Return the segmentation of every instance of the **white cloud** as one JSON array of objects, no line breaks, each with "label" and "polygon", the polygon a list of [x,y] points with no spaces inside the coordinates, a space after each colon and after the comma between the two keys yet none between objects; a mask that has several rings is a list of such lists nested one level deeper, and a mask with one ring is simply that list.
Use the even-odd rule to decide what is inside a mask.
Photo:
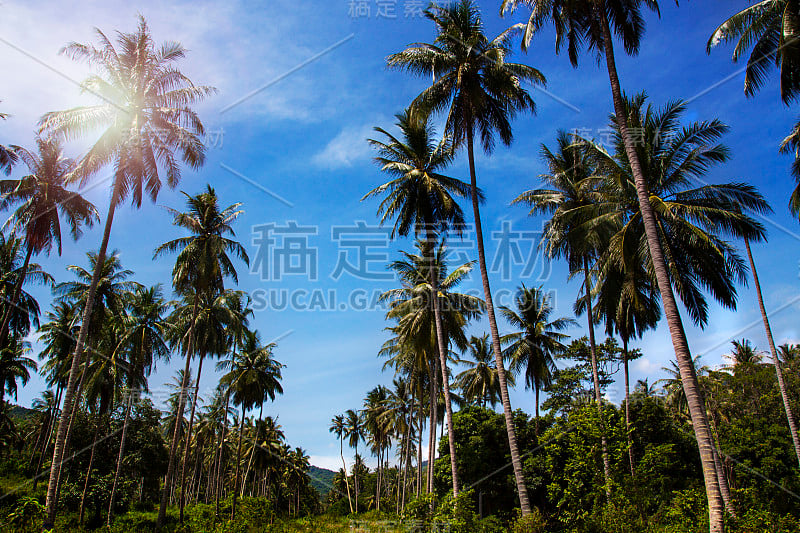
[{"label": "white cloud", "polygon": [[344,128],[319,152],[312,158],[312,162],[319,167],[330,169],[350,168],[355,162],[366,160],[370,157],[372,151],[366,140],[373,135],[373,125],[381,122],[375,122],[368,125],[348,126]]}]

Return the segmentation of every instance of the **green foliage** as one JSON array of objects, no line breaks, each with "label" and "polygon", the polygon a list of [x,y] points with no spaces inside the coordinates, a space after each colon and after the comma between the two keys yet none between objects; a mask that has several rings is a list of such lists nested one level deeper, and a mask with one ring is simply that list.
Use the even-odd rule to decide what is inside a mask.
[{"label": "green foliage", "polygon": [[540,512],[538,508],[534,508],[531,514],[523,517],[521,516],[512,523],[511,530],[512,533],[546,533],[547,529],[547,521]]},{"label": "green foliage", "polygon": [[38,499],[32,496],[24,496],[17,501],[16,507],[7,515],[7,524],[15,528],[22,529],[31,526],[36,522],[44,518],[45,507]]}]

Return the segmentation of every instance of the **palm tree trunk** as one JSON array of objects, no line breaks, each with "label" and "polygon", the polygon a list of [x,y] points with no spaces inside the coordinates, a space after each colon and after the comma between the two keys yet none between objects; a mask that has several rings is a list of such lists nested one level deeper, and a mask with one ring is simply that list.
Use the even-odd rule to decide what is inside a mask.
[{"label": "palm tree trunk", "polygon": [[745,239],[745,245],[756,289],[759,306],[773,361],[788,423],[793,443],[796,456],[800,465],[800,439],[798,439],[798,432],[796,422],[792,411],[790,405],[782,370],[780,366],[780,362],[775,345],[773,336],[764,304],[760,283],[748,239]]},{"label": "palm tree trunk", "polygon": [[242,413],[240,423],[236,459],[236,469],[235,482],[232,493],[233,497],[231,516],[232,521],[235,519],[237,502],[238,490],[240,478],[241,448],[242,444],[243,430],[246,416],[246,410],[244,406],[242,406]]},{"label": "palm tree trunk", "polygon": [[423,432],[424,410],[424,396],[422,388],[420,388],[420,400],[418,416],[418,424],[419,428],[418,435],[417,466],[417,476],[416,495],[418,498],[422,490],[422,456]]},{"label": "palm tree trunk", "polygon": [[88,489],[94,460],[97,442],[101,424],[101,419],[102,415],[98,415],[98,417],[94,434],[91,450],[89,465],[88,465],[85,477],[85,481],[80,504],[79,509],[79,524],[83,524],[85,509],[85,503],[88,492]]},{"label": "palm tree trunk", "polygon": [[511,458],[522,513],[524,517],[532,513],[524,478],[509,395],[505,369],[503,363],[499,332],[497,324],[486,264],[485,254],[479,205],[474,156],[474,140],[473,123],[470,117],[467,117],[467,146],[470,175],[471,197],[474,215],[480,272],[489,324],[499,383]]},{"label": "palm tree trunk", "polygon": [[610,463],[604,418],[603,419],[602,397],[599,379],[599,369],[598,365],[596,341],[594,331],[594,322],[591,292],[591,286],[588,263],[588,258],[584,256],[583,261],[584,272],[588,322],[592,372],[595,400],[600,419],[601,429],[601,444],[604,473],[605,489],[606,494],[610,499],[611,493],[611,486]]},{"label": "palm tree trunk", "polygon": [[346,463],[343,454],[343,438],[344,438],[343,434],[340,434],[340,455],[343,465],[343,469],[346,487],[348,499],[349,506],[351,514],[353,513],[353,506],[350,491],[348,478],[347,474]]},{"label": "palm tree trunk", "polygon": [[538,384],[534,381],[535,401],[535,435],[538,440],[540,427],[539,424],[540,420],[539,405],[539,394],[540,392]]},{"label": "palm tree trunk", "polygon": [[713,447],[704,405],[690,351],[671,284],[659,237],[656,220],[649,199],[647,184],[632,140],[628,130],[620,83],[616,67],[611,33],[604,0],[596,0],[597,15],[602,27],[604,50],[612,93],[616,121],[620,131],[634,178],[639,204],[651,258],[662,298],[665,316],[668,324],[700,454],[709,508],[710,533],[722,533],[724,528],[724,507],[714,464]]},{"label": "palm tree trunk", "polygon": [[359,488],[358,483],[358,440],[356,440],[355,451],[356,456],[356,460],[354,464],[354,485],[355,507],[355,512],[357,513],[359,512],[358,489]]},{"label": "palm tree trunk", "polygon": [[33,489],[35,490],[38,483],[44,458],[46,455],[53,437],[54,431],[54,424],[57,419],[57,417],[61,404],[61,396],[64,389],[59,385],[57,388],[55,407],[50,421],[49,421],[47,433],[47,438],[41,453],[39,457],[36,469],[34,473],[33,482]]},{"label": "palm tree trunk", "polygon": [[[242,485],[242,489],[241,496],[244,497],[244,488],[247,482],[251,469],[254,459],[256,448],[258,447],[257,443],[258,437],[258,426],[257,421],[255,425],[255,430],[253,442],[253,446],[249,461],[248,462],[248,466],[245,472]],[[262,420],[263,410],[263,401],[259,408],[259,415],[258,420]]]},{"label": "palm tree trunk", "polygon": [[632,478],[635,478],[635,471],[633,454],[631,436],[630,409],[630,386],[629,382],[630,378],[629,369],[628,346],[628,339],[624,337],[622,338],[623,346],[623,361],[625,388],[625,415],[626,433],[630,471]]},{"label": "palm tree trunk", "polygon": [[57,509],[57,489],[65,450],[67,443],[67,431],[75,397],[75,392],[78,381],[84,346],[88,333],[90,318],[94,303],[101,270],[104,263],[115,210],[118,202],[118,196],[115,188],[111,200],[103,235],[85,305],[82,314],[81,324],[64,396],[64,405],[60,418],[54,446],[54,451],[47,491],[46,506],[46,516],[43,523],[43,530],[50,530],[54,526]]},{"label": "palm tree trunk", "polygon": [[125,444],[132,405],[133,396],[132,391],[129,391],[123,425],[119,450],[114,478],[110,495],[108,511],[106,525],[110,527],[113,514],[113,508],[116,490],[118,485],[118,480],[121,470],[121,466],[123,461]]},{"label": "palm tree trunk", "polygon": [[13,313],[13,308],[16,307],[28,270],[30,260],[32,255],[33,249],[32,244],[27,244],[27,249],[26,254],[19,278],[15,283],[14,289],[11,300],[7,302],[0,332],[0,346],[5,346],[7,340],[10,327],[10,319]]},{"label": "palm tree trunk", "polygon": [[219,504],[222,487],[222,478],[224,474],[223,461],[225,441],[227,430],[227,421],[230,395],[230,391],[226,391],[226,399],[223,417],[223,424],[219,449],[219,456],[218,463],[215,486],[215,520],[219,515]]},{"label": "palm tree trunk", "polygon": [[[79,404],[76,402],[72,409],[66,435],[67,435],[67,445],[65,448],[65,456],[69,449],[69,441],[71,437],[72,431],[79,408]],[[83,393],[86,377],[86,372],[84,368],[77,389],[76,397],[80,399]],[[60,495],[61,481],[62,483],[61,473],[60,471],[56,484],[56,502]]]},{"label": "palm tree trunk", "polygon": [[429,416],[430,416],[428,462],[426,473],[426,493],[433,493],[433,474],[436,450],[436,436],[438,428],[438,411],[437,407],[438,393],[437,363],[436,360],[430,360],[430,374],[431,372],[430,387]]},{"label": "palm tree trunk", "polygon": [[183,523],[185,500],[185,487],[186,473],[190,450],[190,445],[197,400],[199,389],[203,362],[205,354],[201,353],[200,355],[196,380],[196,384],[191,407],[189,423],[185,440],[184,449],[184,453],[181,470],[181,490],[179,508],[180,523]]},{"label": "palm tree trunk", "polygon": [[186,399],[186,394],[189,384],[189,376],[193,344],[194,328],[198,312],[198,306],[199,294],[195,291],[193,306],[193,312],[191,324],[189,329],[185,352],[185,365],[174,426],[173,435],[170,446],[168,465],[164,488],[162,494],[156,526],[156,532],[160,531],[162,525],[166,517],[166,510],[172,486],[175,464],[175,460],[180,433],[180,422],[183,416]]},{"label": "palm tree trunk", "polygon": [[438,352],[440,363],[445,404],[452,478],[453,498],[457,497],[459,492],[459,484],[455,451],[455,436],[453,428],[453,416],[447,367],[447,351],[439,299],[439,273],[435,266],[436,240],[431,224],[427,223],[427,238],[431,264],[431,281],[433,296],[434,318],[437,337]]}]

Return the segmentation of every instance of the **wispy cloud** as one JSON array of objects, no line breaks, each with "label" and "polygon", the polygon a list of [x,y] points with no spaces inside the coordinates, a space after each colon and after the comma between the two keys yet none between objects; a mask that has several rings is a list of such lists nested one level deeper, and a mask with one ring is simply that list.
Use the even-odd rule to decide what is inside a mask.
[{"label": "wispy cloud", "polygon": [[352,167],[354,163],[368,160],[373,152],[367,142],[368,138],[374,136],[373,125],[379,122],[368,124],[344,127],[320,152],[313,156],[312,161],[316,166],[329,169],[338,169]]}]

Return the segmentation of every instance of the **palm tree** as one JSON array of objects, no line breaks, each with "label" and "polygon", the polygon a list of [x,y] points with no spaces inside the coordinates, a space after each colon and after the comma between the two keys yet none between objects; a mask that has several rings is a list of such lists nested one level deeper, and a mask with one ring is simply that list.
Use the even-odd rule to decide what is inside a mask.
[{"label": "palm tree", "polygon": [[[711,49],[723,43],[735,42],[732,59],[735,63],[747,55],[747,64],[745,69],[744,90],[746,96],[751,97],[764,85],[774,64],[779,69],[781,100],[788,106],[800,96],[800,13],[794,0],[762,0],[735,13],[716,28],[707,42],[706,50],[710,55]],[[800,212],[800,123],[796,123],[790,135],[782,141],[780,152],[794,151],[795,158],[790,171],[798,183],[791,195],[789,203],[790,210],[797,216]]]},{"label": "palm tree", "polygon": [[[13,165],[17,162],[18,158],[17,150],[20,148],[14,145],[8,146],[0,144],[0,171],[4,172],[7,176],[11,172]],[[0,113],[0,120],[6,120],[9,116],[4,113]]]},{"label": "palm tree", "polygon": [[655,281],[646,268],[644,259],[639,251],[630,251],[634,257],[618,255],[609,250],[601,257],[598,278],[596,311],[605,321],[607,335],[612,336],[617,333],[622,341],[622,355],[625,389],[625,416],[629,463],[631,475],[635,477],[635,470],[631,438],[630,395],[630,382],[629,361],[636,358],[629,350],[629,341],[635,337],[640,338],[645,331],[656,326],[661,317],[659,294]]},{"label": "palm tree", "polygon": [[10,393],[16,400],[17,394],[17,382],[20,381],[24,386],[28,383],[31,371],[36,372],[37,368],[36,362],[25,355],[31,351],[30,344],[19,339],[12,339],[8,346],[0,352],[0,406],[4,403],[5,394]]},{"label": "palm tree", "polygon": [[[250,298],[245,293],[228,289],[218,294],[210,292],[203,292],[197,301],[191,293],[184,297],[183,305],[177,307],[169,318],[169,322],[173,325],[170,336],[175,346],[183,345],[192,352],[186,356],[199,355],[199,362],[196,377],[188,428],[185,439],[184,453],[180,477],[181,495],[180,508],[185,504],[184,495],[185,481],[196,408],[203,362],[206,355],[222,356],[227,352],[235,338],[244,332],[248,322],[248,318],[253,312],[249,306]],[[186,346],[191,338],[191,347]]]},{"label": "palm tree", "polygon": [[354,490],[355,512],[358,513],[358,458],[358,442],[364,439],[364,428],[360,414],[350,408],[344,413],[345,421],[345,436],[348,440],[349,447],[354,448],[356,456],[356,463],[353,468],[354,478]]},{"label": "palm tree", "polygon": [[343,454],[343,443],[346,431],[344,416],[340,414],[336,414],[331,421],[331,425],[329,428],[329,432],[334,433],[340,441],[340,454],[343,465],[343,470],[349,505],[351,514],[353,511],[353,507],[349,485],[346,464]]},{"label": "palm tree", "polygon": [[478,249],[479,264],[493,347],[499,378],[512,463],[523,515],[528,515],[531,511],[524,479],[502,359],[502,352],[486,265],[474,155],[474,138],[477,131],[485,153],[491,153],[496,132],[504,144],[509,145],[513,138],[510,122],[519,111],[535,110],[534,101],[522,86],[525,81],[542,86],[546,80],[538,70],[525,65],[505,62],[505,58],[511,53],[509,43],[517,28],[503,32],[492,40],[486,37],[478,7],[470,0],[463,0],[445,7],[432,5],[424,14],[437,25],[437,36],[433,44],[424,43],[413,45],[401,52],[389,56],[387,62],[390,67],[403,69],[419,76],[433,76],[434,82],[414,100],[413,107],[427,112],[448,109],[445,129],[456,145],[466,142],[470,173],[470,186]]},{"label": "palm tree", "polygon": [[731,343],[733,347],[732,352],[726,356],[731,360],[731,366],[735,368],[752,366],[762,364],[763,355],[752,344],[748,339],[743,339],[739,340],[733,340]]},{"label": "palm tree", "polygon": [[386,387],[379,385],[368,392],[364,402],[364,407],[362,411],[363,426],[367,436],[367,441],[371,444],[372,452],[376,455],[378,462],[376,473],[376,482],[375,497],[376,511],[380,511],[382,476],[384,471],[383,460],[384,452],[391,447],[391,434],[390,419],[387,415],[387,403],[389,392]]},{"label": "palm tree", "polygon": [[[438,234],[444,234],[452,227],[460,232],[464,223],[463,213],[455,198],[469,195],[469,187],[463,181],[445,176],[439,172],[451,163],[454,155],[453,146],[446,136],[438,143],[434,141],[435,131],[429,124],[427,116],[415,117],[413,109],[407,109],[404,113],[396,116],[403,137],[402,141],[381,128],[375,129],[386,137],[388,142],[369,139],[370,143],[377,148],[379,155],[376,159],[382,170],[393,176],[393,180],[369,192],[363,199],[385,193],[386,197],[378,207],[382,224],[391,218],[395,218],[392,235],[406,236],[413,230],[416,237],[423,233],[428,244],[425,250],[434,251]],[[442,320],[441,304],[438,297],[432,299],[440,365],[442,371],[451,462],[453,493],[457,497],[459,489],[449,383],[447,377],[447,351]],[[439,294],[438,275],[431,275],[432,293]]]},{"label": "palm tree", "polygon": [[0,330],[0,347],[4,344],[7,337],[12,308],[17,302],[33,254],[49,253],[55,242],[59,256],[62,250],[61,219],[68,224],[72,237],[76,240],[81,236],[84,226],[91,227],[99,218],[94,205],[78,194],[67,190],[66,184],[76,171],[77,161],[63,156],[61,143],[57,140],[36,138],[38,154],[20,148],[17,152],[31,173],[19,179],[0,180],[0,210],[5,210],[20,203],[3,228],[10,228],[12,233],[24,234],[25,257],[19,278],[2,319]]},{"label": "palm tree", "polygon": [[618,127],[630,165],[638,203],[646,235],[646,240],[673,344],[682,375],[700,455],[709,507],[710,532],[721,533],[723,529],[723,505],[715,473],[712,440],[696,374],[693,367],[691,354],[669,277],[669,269],[659,239],[658,228],[647,185],[647,177],[642,168],[641,158],[636,150],[636,142],[629,129],[621,85],[616,65],[612,30],[622,42],[623,47],[628,56],[638,53],[645,26],[642,10],[643,6],[658,13],[658,2],[654,0],[636,0],[632,2],[616,0],[503,0],[501,12],[506,12],[524,4],[533,8],[522,41],[524,50],[534,33],[539,31],[547,22],[552,21],[555,28],[557,53],[565,43],[571,63],[577,68],[579,50],[584,46],[599,57],[604,55],[612,94],[615,121]]},{"label": "palm tree", "polygon": [[[52,285],[54,279],[38,264],[29,262],[23,276],[23,240],[12,236],[7,237],[0,231],[0,299],[3,303],[3,314],[10,312],[9,327],[14,337],[23,338],[29,333],[31,326],[38,327],[38,319],[40,312],[38,302],[31,294],[21,290],[17,295],[16,303],[11,305],[11,299],[21,278],[27,281],[45,285]],[[0,350],[4,346],[0,345]]]},{"label": "palm tree", "polygon": [[[446,246],[444,242],[434,250],[429,250],[428,241],[417,241],[418,254],[403,253],[405,260],[391,262],[389,267],[397,273],[401,281],[401,288],[388,291],[381,295],[381,300],[390,302],[387,318],[398,321],[397,332],[398,345],[409,353],[432,354],[437,351],[440,337],[435,322],[435,309],[432,317],[430,301],[435,299],[439,301],[442,334],[441,339],[447,354],[452,341],[461,351],[467,347],[467,339],[464,330],[468,321],[479,316],[484,307],[481,299],[454,291],[472,270],[472,263],[465,263],[449,274],[445,260]],[[435,435],[437,420],[436,399],[439,395],[437,373],[441,375],[444,386],[449,392],[449,370],[442,371],[440,358],[427,361],[423,358],[415,360],[417,370],[424,372],[423,368],[429,365],[431,423],[429,429],[429,462],[433,464],[435,449]],[[433,491],[433,469],[428,470],[428,490]],[[438,290],[434,294],[434,283]]]},{"label": "palm tree", "polygon": [[[182,172],[176,153],[185,164],[196,170],[204,163],[204,146],[200,137],[204,132],[201,121],[191,106],[214,92],[213,88],[195,85],[174,66],[185,57],[185,50],[178,42],[167,42],[157,49],[145,19],[140,16],[137,31],[130,33],[118,32],[116,47],[102,31],[96,30],[99,45],[71,43],[61,51],[75,60],[86,60],[101,73],[86,79],[82,86],[103,99],[96,105],[45,114],[40,121],[40,129],[64,140],[84,135],[95,128],[106,128],[80,163],[82,185],[86,183],[91,175],[110,163],[114,165],[110,202],[98,255],[98,265],[104,264],[115,209],[131,195],[134,206],[140,207],[145,192],[155,201],[162,185],[159,167],[163,168],[169,187],[176,187]],[[64,406],[59,422],[48,488],[44,528],[53,528],[57,508],[56,490],[66,444],[68,426],[79,376],[90,313],[93,306],[99,271],[95,275],[83,313],[83,318],[64,398]]]},{"label": "palm tree", "polygon": [[754,261],[749,239],[745,238],[744,242],[756,291],[759,306],[776,373],[778,383],[791,435],[796,456],[800,465],[800,437],[798,437],[798,429],[790,403],[788,393],[781,366],[781,362],[778,351],[776,348],[771,328],[764,303],[760,282]]},{"label": "palm tree", "polygon": [[[513,200],[512,204],[523,203],[531,207],[529,215],[550,214],[550,219],[546,222],[540,244],[549,258],[566,258],[571,275],[583,274],[583,295],[575,308],[577,312],[586,311],[588,321],[590,357],[595,403],[603,423],[598,356],[594,328],[595,315],[592,303],[592,283],[590,265],[607,245],[618,211],[615,206],[608,207],[603,194],[603,180],[595,175],[595,168],[583,149],[577,143],[578,137],[559,130],[556,140],[557,148],[553,152],[545,145],[541,145],[541,157],[547,166],[547,173],[539,176],[547,188],[526,191]],[[610,490],[611,469],[605,427],[601,432],[601,444],[606,492]]]},{"label": "palm tree", "polygon": [[149,288],[139,287],[133,291],[127,304],[129,312],[122,320],[120,340],[115,350],[126,353],[125,377],[127,382],[126,404],[115,473],[109,500],[107,519],[107,527],[111,524],[115,494],[123,462],[125,446],[132,405],[137,392],[147,389],[147,378],[154,368],[157,360],[169,357],[169,348],[166,341],[168,326],[164,319],[168,306],[164,299],[160,284]]},{"label": "palm tree", "polygon": [[[192,356],[195,352],[194,333],[201,297],[213,298],[224,290],[224,279],[227,277],[238,283],[237,273],[229,254],[235,255],[249,265],[249,259],[242,245],[229,237],[236,237],[231,223],[242,214],[239,202],[221,209],[215,190],[208,184],[206,190],[199,194],[192,196],[184,192],[187,204],[187,212],[170,209],[174,217],[173,224],[190,232],[190,236],[175,239],[161,245],[154,251],[154,259],[167,253],[177,253],[173,274],[173,288],[180,294],[193,294],[192,313],[185,341],[183,345],[186,362],[184,375],[188,377]],[[163,523],[169,494],[173,479],[177,446],[177,428],[170,446],[170,457],[168,465],[166,483],[162,495],[158,523]],[[188,447],[186,447],[182,464],[181,475],[183,480],[188,459]],[[180,399],[178,404],[179,418],[183,416],[186,399]],[[180,507],[182,520],[183,494]],[[188,389],[189,384],[185,383],[184,390]]]},{"label": "palm tree", "polygon": [[[468,368],[457,375],[455,379],[455,386],[461,391],[466,402],[477,402],[483,408],[487,402],[494,407],[500,400],[500,390],[497,370],[494,360],[489,334],[487,333],[480,337],[471,336],[467,350],[467,358],[457,360],[461,364],[466,365]],[[507,375],[507,383],[512,387],[516,385],[514,375],[510,371]]]},{"label": "palm tree", "polygon": [[502,340],[508,346],[503,354],[509,361],[509,369],[513,372],[523,372],[526,386],[535,390],[536,436],[539,432],[539,393],[541,389],[550,385],[552,380],[552,373],[556,367],[554,358],[565,351],[563,342],[569,337],[560,332],[576,324],[572,318],[562,317],[550,320],[553,309],[549,296],[545,294],[541,288],[527,288],[523,283],[515,296],[516,311],[504,306],[500,308],[503,315],[512,326],[520,331],[505,335]]},{"label": "palm tree", "polygon": [[221,383],[230,389],[235,406],[239,405],[242,411],[239,427],[239,433],[237,451],[237,463],[232,505],[231,520],[235,519],[237,499],[239,488],[242,438],[245,418],[247,411],[257,405],[261,406],[268,399],[274,401],[276,395],[284,393],[281,384],[281,369],[284,365],[275,360],[272,353],[276,345],[273,343],[262,345],[257,332],[245,331],[241,350],[230,359],[221,361],[217,365],[217,369],[229,371],[221,378]]}]

